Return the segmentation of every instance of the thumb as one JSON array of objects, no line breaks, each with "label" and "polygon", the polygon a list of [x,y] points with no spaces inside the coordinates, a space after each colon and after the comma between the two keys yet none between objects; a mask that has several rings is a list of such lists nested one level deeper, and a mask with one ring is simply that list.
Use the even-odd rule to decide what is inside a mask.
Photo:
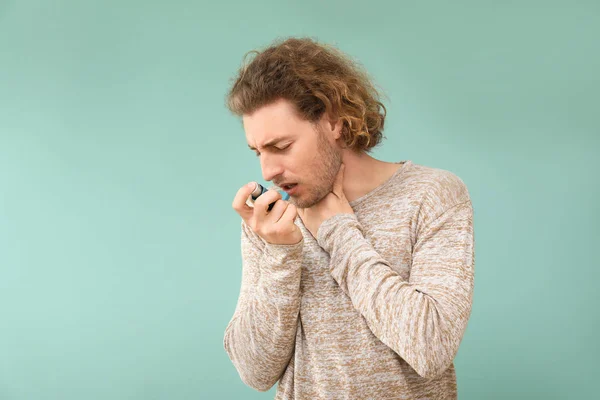
[{"label": "thumb", "polygon": [[334,182],[333,189],[334,194],[338,196],[339,198],[343,198],[344,197],[343,186],[343,181],[344,175],[345,165],[346,164],[342,163],[338,172],[336,178]]}]

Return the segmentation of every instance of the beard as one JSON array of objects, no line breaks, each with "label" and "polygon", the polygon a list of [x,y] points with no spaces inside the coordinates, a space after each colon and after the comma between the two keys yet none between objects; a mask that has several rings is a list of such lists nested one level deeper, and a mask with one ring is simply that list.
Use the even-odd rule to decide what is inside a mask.
[{"label": "beard", "polygon": [[310,168],[315,174],[315,183],[308,187],[303,187],[303,189],[308,191],[302,194],[302,197],[290,197],[289,201],[299,208],[308,208],[315,205],[332,191],[335,179],[342,163],[342,158],[341,151],[329,142],[325,134],[319,130],[317,132],[318,138],[317,153],[312,160]]}]

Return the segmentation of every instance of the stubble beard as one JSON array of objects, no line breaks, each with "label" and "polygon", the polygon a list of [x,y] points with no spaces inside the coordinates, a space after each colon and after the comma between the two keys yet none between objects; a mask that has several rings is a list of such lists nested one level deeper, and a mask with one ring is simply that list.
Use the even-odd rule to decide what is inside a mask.
[{"label": "stubble beard", "polygon": [[308,193],[303,193],[302,197],[290,197],[289,201],[299,208],[308,208],[315,205],[332,191],[334,182],[342,162],[342,156],[340,151],[331,144],[323,133],[318,131],[318,151],[316,155],[312,160],[310,170],[315,172],[315,184],[303,189],[308,189]]}]

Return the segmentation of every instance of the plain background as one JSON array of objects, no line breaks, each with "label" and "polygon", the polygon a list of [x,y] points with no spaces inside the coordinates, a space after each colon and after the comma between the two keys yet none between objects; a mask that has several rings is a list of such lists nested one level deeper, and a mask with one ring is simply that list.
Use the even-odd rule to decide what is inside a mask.
[{"label": "plain background", "polygon": [[247,148],[241,123],[224,108],[224,97],[246,51],[265,46],[277,37],[309,36],[336,46],[360,62],[387,96],[386,140],[372,155],[384,161],[406,160],[455,172],[468,186],[475,208],[476,272],[474,303],[469,325],[455,361],[460,399],[555,399],[592,398],[597,391],[599,308],[598,284],[600,103],[600,7],[597,1],[444,2],[388,1],[254,1],[250,2],[148,1],[22,1],[0,1],[0,400],[159,399],[273,399],[276,387],[265,394],[244,386],[223,348],[223,334],[235,308],[241,280],[240,219],[230,206],[238,187],[252,180],[263,182],[259,162]]}]

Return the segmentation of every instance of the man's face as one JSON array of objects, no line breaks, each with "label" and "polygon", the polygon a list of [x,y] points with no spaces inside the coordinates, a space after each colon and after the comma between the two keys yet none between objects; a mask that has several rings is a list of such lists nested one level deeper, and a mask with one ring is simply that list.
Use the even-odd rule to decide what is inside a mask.
[{"label": "man's face", "polygon": [[342,161],[341,150],[333,139],[329,122],[324,118],[318,123],[318,132],[313,124],[300,118],[294,111],[292,104],[286,100],[280,100],[261,108],[251,115],[243,115],[243,123],[248,145],[259,157],[264,180],[279,185],[286,183],[297,183],[296,192],[290,196],[289,202],[300,208],[307,208],[313,206],[323,198],[332,190],[334,181]]}]

